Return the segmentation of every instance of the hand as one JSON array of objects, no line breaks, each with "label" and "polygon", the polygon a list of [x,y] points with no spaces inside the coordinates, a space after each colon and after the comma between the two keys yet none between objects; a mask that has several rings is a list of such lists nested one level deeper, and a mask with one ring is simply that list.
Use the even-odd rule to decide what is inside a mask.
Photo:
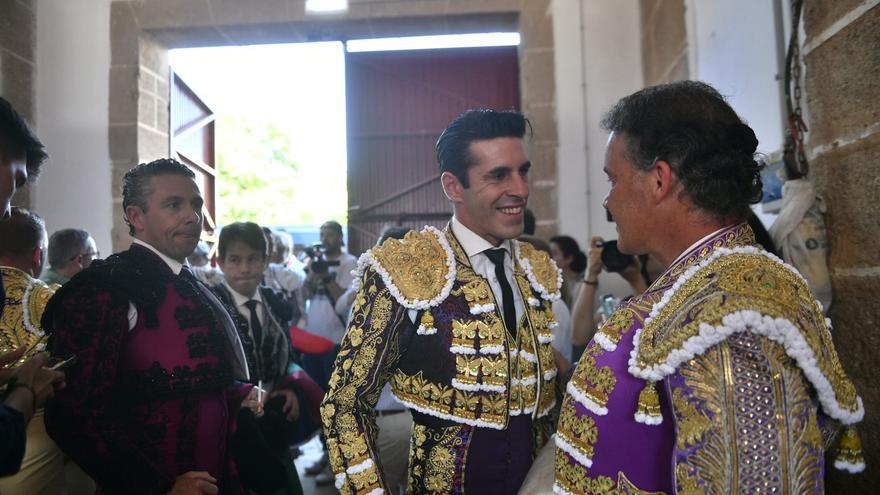
[{"label": "hand", "polygon": [[15,372],[16,368],[9,365],[18,361],[23,356],[27,349],[27,346],[21,346],[16,349],[0,354],[0,385],[4,384],[12,377]]},{"label": "hand", "polygon": [[189,471],[177,477],[173,486],[168,495],[216,495],[219,491],[216,485],[217,480],[205,471]]},{"label": "hand", "polygon": [[298,400],[295,392],[288,389],[274,390],[270,395],[271,397],[282,396],[286,399],[281,411],[287,414],[286,418],[288,422],[295,422],[299,417],[300,413]]},{"label": "hand", "polygon": [[571,364],[559,351],[554,348],[553,353],[555,363],[558,370],[558,376],[562,377],[566,375],[570,368]]},{"label": "hand", "polygon": [[37,407],[41,407],[45,404],[47,400],[53,396],[55,391],[59,390],[65,386],[65,373],[51,370],[45,367],[48,360],[48,354],[44,352],[35,355],[27,360],[13,372],[17,382],[31,386],[35,395]]},{"label": "hand", "polygon": [[594,282],[602,270],[603,266],[601,255],[602,251],[602,245],[604,241],[601,236],[593,236],[590,241],[590,249],[588,255],[588,265],[586,279]]},{"label": "hand", "polygon": [[267,395],[266,391],[257,386],[253,386],[248,393],[248,395],[242,403],[241,407],[250,409],[254,414],[254,415],[258,417],[262,416]]}]

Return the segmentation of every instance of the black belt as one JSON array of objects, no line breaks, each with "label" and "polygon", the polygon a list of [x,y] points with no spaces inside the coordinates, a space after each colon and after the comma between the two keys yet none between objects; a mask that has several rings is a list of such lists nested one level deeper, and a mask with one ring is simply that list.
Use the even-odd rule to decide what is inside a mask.
[{"label": "black belt", "polygon": [[376,412],[378,417],[380,417],[392,415],[402,413],[407,411],[404,409],[400,409],[398,410],[377,410]]}]

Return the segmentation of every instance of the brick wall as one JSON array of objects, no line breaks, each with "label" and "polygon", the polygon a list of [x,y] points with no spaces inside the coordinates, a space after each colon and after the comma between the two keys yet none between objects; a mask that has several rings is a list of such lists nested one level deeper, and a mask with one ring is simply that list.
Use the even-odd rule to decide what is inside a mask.
[{"label": "brick wall", "polygon": [[880,184],[880,82],[876,76],[880,68],[880,6],[859,0],[816,0],[804,2],[805,97],[809,116],[807,140],[808,157],[819,192],[824,195],[827,205],[826,219],[830,243],[829,265],[834,293],[830,314],[834,324],[834,339],[845,368],[854,380],[865,403],[866,419],[860,429],[868,470],[859,476],[846,475],[829,468],[827,491],[831,493],[870,493],[876,491],[876,483],[880,477],[880,389],[876,353],[880,346],[880,306],[877,302],[880,298],[880,204],[877,200]]},{"label": "brick wall", "polygon": [[[13,106],[33,127],[35,115],[34,78],[35,58],[36,18],[33,0],[0,0],[0,96],[8,100]],[[27,207],[31,206],[30,187],[18,190],[13,199],[13,204]]]}]

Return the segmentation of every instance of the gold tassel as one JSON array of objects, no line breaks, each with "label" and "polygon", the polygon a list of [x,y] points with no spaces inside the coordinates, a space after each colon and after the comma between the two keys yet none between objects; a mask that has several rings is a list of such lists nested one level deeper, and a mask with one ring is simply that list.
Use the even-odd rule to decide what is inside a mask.
[{"label": "gold tassel", "polygon": [[429,310],[427,310],[422,313],[420,320],[420,326],[417,331],[418,334],[425,335],[431,335],[436,333],[437,329],[434,327],[435,321]]},{"label": "gold tassel", "polygon": [[647,382],[639,395],[638,404],[638,408],[635,414],[635,419],[637,422],[649,425],[658,425],[662,423],[662,415],[659,402],[659,396],[657,392],[655,382]]},{"label": "gold tassel", "polygon": [[838,442],[838,448],[834,464],[837,469],[843,470],[852,473],[859,473],[865,469],[865,465],[860,438],[857,431],[854,426],[850,425],[845,428]]}]

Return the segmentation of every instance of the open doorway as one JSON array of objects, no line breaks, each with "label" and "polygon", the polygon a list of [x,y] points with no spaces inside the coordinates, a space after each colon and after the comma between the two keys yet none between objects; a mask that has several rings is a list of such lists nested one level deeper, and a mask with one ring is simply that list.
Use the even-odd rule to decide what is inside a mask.
[{"label": "open doorway", "polygon": [[[344,48],[341,42],[308,43],[179,49],[169,52],[169,62],[174,73],[202,104],[172,95],[172,152],[199,171],[198,160],[191,157],[212,146],[191,129],[193,125],[210,120],[215,134],[215,165],[213,174],[216,203],[214,220],[218,226],[238,221],[250,221],[291,232],[297,245],[316,243],[318,226],[329,218],[345,224],[347,210],[345,125]],[[205,117],[208,112],[213,113],[213,121]],[[208,197],[212,187],[204,187]]]}]

